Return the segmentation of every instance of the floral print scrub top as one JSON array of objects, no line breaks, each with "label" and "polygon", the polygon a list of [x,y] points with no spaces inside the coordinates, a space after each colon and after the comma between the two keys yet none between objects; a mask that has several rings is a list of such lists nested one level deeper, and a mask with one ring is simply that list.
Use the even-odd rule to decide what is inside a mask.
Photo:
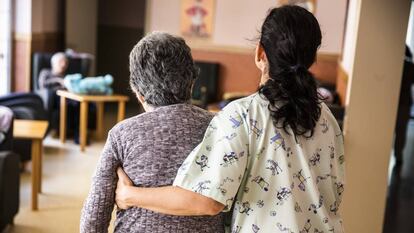
[{"label": "floral print scrub top", "polygon": [[174,185],[196,192],[213,199],[225,205],[224,212],[233,209],[231,229],[231,233],[255,232],[310,233],[343,233],[342,221],[338,211],[344,188],[344,161],[343,138],[341,131],[334,117],[326,105],[321,102],[321,115],[314,130],[313,137],[296,136],[289,127],[287,132],[274,126],[268,108],[269,103],[266,98],[257,93],[248,97],[232,102],[214,117],[207,129],[203,140],[190,154],[179,169]]}]

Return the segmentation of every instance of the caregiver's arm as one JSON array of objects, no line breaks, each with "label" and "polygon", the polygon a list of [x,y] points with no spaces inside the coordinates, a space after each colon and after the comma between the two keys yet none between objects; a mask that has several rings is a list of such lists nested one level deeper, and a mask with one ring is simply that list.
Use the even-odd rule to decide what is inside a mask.
[{"label": "caregiver's arm", "polygon": [[167,214],[180,215],[215,215],[222,211],[229,211],[233,203],[247,169],[247,158],[249,153],[248,146],[249,142],[248,123],[249,121],[246,109],[238,107],[233,104],[229,104],[224,110],[214,117],[209,126],[202,141],[190,154],[183,163],[177,173],[173,186],[154,188],[141,188],[128,185],[129,178],[118,168],[118,175],[119,179],[116,192],[116,202],[120,208],[127,208],[133,206],[144,208]]},{"label": "caregiver's arm", "polygon": [[185,189],[173,186],[169,186],[152,188],[146,188],[134,187],[127,176],[120,167],[117,172],[119,178],[116,191],[116,202],[119,208],[125,209],[131,207],[138,207],[147,209],[161,213],[175,215],[181,215],[185,216],[192,215],[216,215],[222,211],[224,207],[224,205],[212,199],[191,191],[185,190]]}]

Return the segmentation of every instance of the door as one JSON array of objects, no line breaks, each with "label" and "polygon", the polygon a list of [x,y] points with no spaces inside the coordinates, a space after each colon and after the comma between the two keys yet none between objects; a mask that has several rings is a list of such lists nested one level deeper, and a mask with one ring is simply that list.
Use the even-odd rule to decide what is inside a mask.
[{"label": "door", "polygon": [[0,0],[0,95],[6,94],[10,92],[11,80],[11,0]]}]

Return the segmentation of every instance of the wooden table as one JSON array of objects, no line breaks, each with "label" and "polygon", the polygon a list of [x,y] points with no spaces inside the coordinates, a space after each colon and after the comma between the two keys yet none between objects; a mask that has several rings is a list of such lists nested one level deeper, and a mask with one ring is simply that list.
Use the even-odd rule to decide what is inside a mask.
[{"label": "wooden table", "polygon": [[87,140],[88,110],[88,102],[95,102],[97,107],[97,129],[96,129],[98,138],[102,138],[103,134],[103,128],[104,102],[118,102],[118,114],[117,118],[118,122],[124,119],[125,115],[125,104],[129,99],[129,97],[122,95],[82,95],[69,92],[68,91],[58,90],[56,94],[60,96],[60,139],[63,144],[66,140],[66,98],[71,99],[80,102],[80,124],[79,128],[80,146],[81,151],[85,150]]},{"label": "wooden table", "polygon": [[32,141],[31,151],[32,167],[32,201],[31,206],[32,210],[38,210],[38,195],[41,191],[42,181],[41,177],[42,175],[42,142],[45,135],[48,127],[48,121],[24,120],[14,120],[13,137],[17,139],[27,139]]}]

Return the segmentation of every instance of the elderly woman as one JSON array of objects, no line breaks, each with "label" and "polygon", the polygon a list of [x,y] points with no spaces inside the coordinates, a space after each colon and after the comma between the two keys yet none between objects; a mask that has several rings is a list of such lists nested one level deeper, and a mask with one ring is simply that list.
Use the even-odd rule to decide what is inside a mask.
[{"label": "elderly woman", "polygon": [[[109,134],[93,179],[92,186],[82,211],[80,232],[107,232],[114,204],[115,191],[117,180],[116,170],[120,165],[132,181],[135,186],[146,187],[157,187],[171,185],[181,164],[194,147],[201,141],[205,131],[212,117],[209,113],[190,104],[191,88],[197,76],[197,72],[189,48],[183,39],[164,33],[157,32],[144,37],[133,49],[130,55],[130,85],[147,112],[123,121],[110,130]],[[224,232],[223,215],[189,217],[165,215],[141,208],[131,208],[127,210],[117,210],[114,232]],[[210,208],[200,208],[199,215],[204,215],[214,212]],[[208,203],[192,203],[196,206],[215,206]]]}]

